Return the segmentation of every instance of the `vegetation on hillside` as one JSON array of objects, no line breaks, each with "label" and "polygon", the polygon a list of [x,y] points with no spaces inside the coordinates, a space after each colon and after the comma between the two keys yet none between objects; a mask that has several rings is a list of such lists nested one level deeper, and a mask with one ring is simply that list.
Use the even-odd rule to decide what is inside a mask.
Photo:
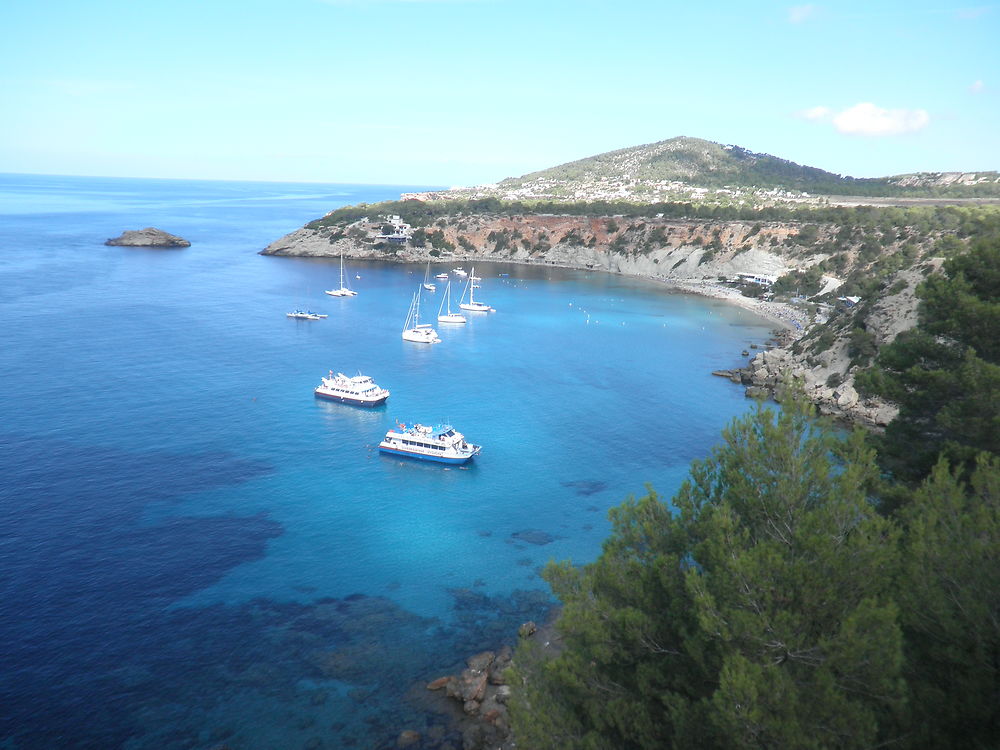
[{"label": "vegetation on hillside", "polygon": [[978,453],[983,450],[1000,455],[1000,239],[978,240],[969,252],[945,261],[942,275],[931,276],[917,292],[921,299],[919,326],[903,333],[880,351],[876,365],[856,378],[860,391],[885,398],[900,406],[900,413],[878,440],[883,467],[897,479],[911,483],[925,478],[941,454],[954,465],[970,470]]},{"label": "vegetation on hillside", "polygon": [[537,750],[589,748],[936,748],[994,748],[1000,733],[1000,336],[1000,235],[979,238],[968,253],[955,255],[921,287],[920,325],[881,352],[865,380],[868,387],[900,402],[901,413],[881,440],[835,431],[795,397],[784,403],[780,414],[762,407],[733,423],[710,458],[693,464],[690,478],[669,504],[651,492],[612,511],[613,530],[594,564],[550,563],[543,573],[563,607],[556,625],[563,647],[553,658],[528,639],[517,649],[511,712],[517,743]]},{"label": "vegetation on hillside", "polygon": [[657,218],[683,220],[767,222],[800,222],[804,224],[831,224],[841,227],[850,227],[851,232],[881,232],[871,240],[877,244],[885,232],[898,232],[901,228],[912,227],[917,233],[940,229],[962,236],[984,233],[986,226],[996,226],[999,213],[995,207],[940,206],[900,207],[859,206],[855,207],[812,207],[774,206],[759,208],[682,203],[575,202],[511,202],[489,198],[481,199],[445,201],[390,201],[341,207],[306,225],[309,229],[341,228],[365,218],[374,219],[396,214],[414,227],[427,227],[440,220],[460,221],[462,217],[529,216],[553,215],[647,219]]},{"label": "vegetation on hillside", "polygon": [[679,137],[665,141],[608,152],[500,182],[499,188],[512,188],[534,181],[555,181],[573,184],[597,184],[614,180],[661,182],[678,181],[701,187],[741,187],[774,188],[807,192],[812,194],[881,197],[958,197],[967,198],[1000,196],[1000,183],[996,182],[997,173],[985,173],[995,181],[976,184],[950,185],[931,185],[931,175],[914,176],[912,181],[924,183],[911,186],[899,184],[904,176],[880,178],[856,178],[843,176],[762,153],[755,153],[738,146],[720,144],[696,138]]}]

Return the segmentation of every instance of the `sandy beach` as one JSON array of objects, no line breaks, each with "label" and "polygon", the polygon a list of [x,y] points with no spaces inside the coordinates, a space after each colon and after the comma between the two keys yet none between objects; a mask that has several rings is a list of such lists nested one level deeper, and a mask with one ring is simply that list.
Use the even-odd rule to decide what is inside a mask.
[{"label": "sandy beach", "polygon": [[664,277],[649,277],[679,291],[705,296],[735,304],[756,314],[794,333],[796,338],[803,333],[809,324],[809,319],[805,312],[789,304],[762,300],[744,296],[739,291],[715,282],[671,279]]}]

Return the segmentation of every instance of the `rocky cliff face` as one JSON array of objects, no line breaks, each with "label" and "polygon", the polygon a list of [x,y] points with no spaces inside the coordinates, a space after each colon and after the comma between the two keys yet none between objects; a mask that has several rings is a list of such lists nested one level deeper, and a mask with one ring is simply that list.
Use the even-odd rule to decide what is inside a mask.
[{"label": "rocky cliff face", "polygon": [[838,315],[809,329],[805,336],[790,346],[757,354],[738,375],[752,389],[759,389],[750,395],[779,395],[785,378],[791,376],[802,381],[808,396],[823,413],[848,421],[878,428],[884,427],[895,417],[897,410],[891,405],[875,399],[865,399],[853,388],[856,371],[865,367],[878,349],[891,342],[901,333],[916,325],[918,301],[915,290],[928,274],[938,272],[942,258],[932,258],[920,266],[901,270],[892,276],[888,292],[872,300],[862,300],[855,308],[843,308]]},{"label": "rocky cliff face", "polygon": [[300,229],[272,243],[261,254],[318,257],[350,257],[402,262],[418,262],[439,257],[466,261],[477,259],[523,263],[559,265],[670,279],[715,279],[745,272],[779,276],[793,268],[809,267],[827,257],[794,244],[801,227],[792,223],[700,222],[657,220],[630,220],[568,216],[517,216],[509,217],[465,217],[432,230],[441,232],[440,244],[454,247],[435,253],[429,241],[423,247],[378,245],[376,225],[354,224],[344,232],[336,228]]}]

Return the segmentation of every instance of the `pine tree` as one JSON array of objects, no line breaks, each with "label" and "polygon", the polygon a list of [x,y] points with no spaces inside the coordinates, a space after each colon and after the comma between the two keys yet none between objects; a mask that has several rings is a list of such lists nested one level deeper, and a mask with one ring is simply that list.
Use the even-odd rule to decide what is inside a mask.
[{"label": "pine tree", "polygon": [[556,658],[546,661],[526,645],[517,652],[517,685],[511,708],[518,744],[532,748],[783,748],[870,747],[891,730],[903,696],[900,629],[889,592],[898,561],[892,526],[873,511],[866,494],[876,472],[873,457],[859,433],[842,439],[799,401],[790,401],[779,414],[764,408],[733,422],[710,459],[694,462],[690,477],[668,507],[653,491],[612,511],[613,531],[596,562],[578,569],[567,563],[549,564],[544,575],[565,607],[556,625],[565,646]]},{"label": "pine tree", "polygon": [[879,395],[897,404],[901,410],[878,442],[880,463],[898,480],[914,485],[927,476],[942,453],[953,466],[970,468],[981,450],[1000,455],[1000,238],[979,241],[969,253],[951,259],[944,264],[944,275],[931,277],[920,289],[919,326],[900,335],[894,342],[881,350],[875,367],[856,376],[856,385],[863,393]]},{"label": "pine tree", "polygon": [[907,676],[911,689],[912,748],[996,748],[1000,742],[1000,458],[981,455],[967,485],[941,460],[900,515],[905,530],[899,600],[906,642]]}]

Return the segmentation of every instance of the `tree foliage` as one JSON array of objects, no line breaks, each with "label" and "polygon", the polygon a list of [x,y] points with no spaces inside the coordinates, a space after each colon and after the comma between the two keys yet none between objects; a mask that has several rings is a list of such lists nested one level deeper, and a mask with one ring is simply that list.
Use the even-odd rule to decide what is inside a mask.
[{"label": "tree foliage", "polygon": [[841,440],[826,424],[812,422],[806,407],[793,401],[779,414],[763,408],[731,425],[711,458],[696,463],[670,508],[652,492],[612,511],[613,531],[596,563],[577,569],[568,563],[550,564],[544,575],[565,607],[557,624],[566,646],[553,661],[536,660],[527,646],[518,655],[520,685],[512,709],[519,743],[531,748],[792,747],[871,747],[892,722],[902,700],[901,641],[896,609],[888,594],[897,560],[891,525],[873,511],[866,494],[875,472],[873,457],[858,434]]},{"label": "tree foliage", "polygon": [[981,450],[1000,455],[1000,238],[977,242],[969,252],[945,261],[943,275],[932,276],[918,291],[921,301],[918,326],[900,335],[893,343],[882,348],[874,368],[856,376],[856,386],[864,393],[879,395],[899,405],[899,416],[889,424],[878,448],[883,466],[895,477],[913,484],[928,475],[941,453],[953,464],[969,466]]},{"label": "tree foliage", "polygon": [[911,746],[923,748],[957,747],[994,749],[1000,739],[1000,459],[982,453],[967,485],[941,459],[900,516],[905,532],[899,595],[906,646],[907,679],[911,690]]}]

